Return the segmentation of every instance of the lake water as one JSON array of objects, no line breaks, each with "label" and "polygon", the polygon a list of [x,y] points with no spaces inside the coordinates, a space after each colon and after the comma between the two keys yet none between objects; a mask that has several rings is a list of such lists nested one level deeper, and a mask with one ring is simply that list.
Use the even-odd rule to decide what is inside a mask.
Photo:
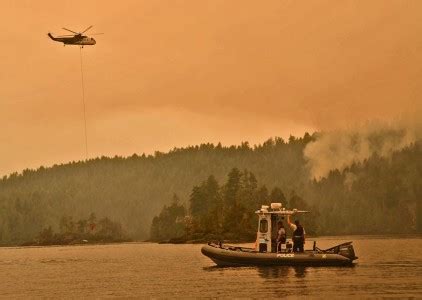
[{"label": "lake water", "polygon": [[323,248],[353,239],[358,260],[354,267],[248,267],[226,268],[216,267],[213,262],[200,253],[201,245],[172,245],[141,243],[106,245],[21,248],[0,248],[0,297],[16,297],[158,297],[251,297],[260,298],[264,297],[297,296],[327,297],[331,296],[368,297],[422,297],[422,237],[396,238],[398,237],[353,237],[340,237],[318,238],[318,247]]}]

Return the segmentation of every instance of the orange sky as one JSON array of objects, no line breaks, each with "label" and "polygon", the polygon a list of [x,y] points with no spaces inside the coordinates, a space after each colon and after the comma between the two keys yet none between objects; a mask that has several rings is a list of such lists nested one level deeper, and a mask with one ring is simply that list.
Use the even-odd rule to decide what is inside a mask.
[{"label": "orange sky", "polygon": [[89,156],[141,153],[151,153],[155,150],[167,151],[173,147],[206,142],[238,143],[247,140],[254,144],[273,136],[300,135],[304,132],[341,126],[372,119],[391,119],[413,110],[421,103],[422,81],[422,1],[362,1],[287,1],[277,0],[255,1],[238,0],[96,1],[22,1],[2,0],[0,4],[2,32],[0,36],[0,175],[15,171],[85,158],[79,56],[78,47],[65,47],[48,39],[46,32],[64,34],[60,27],[82,30],[91,24],[95,25],[91,32],[106,32],[96,37],[97,45],[83,49],[89,148]]}]

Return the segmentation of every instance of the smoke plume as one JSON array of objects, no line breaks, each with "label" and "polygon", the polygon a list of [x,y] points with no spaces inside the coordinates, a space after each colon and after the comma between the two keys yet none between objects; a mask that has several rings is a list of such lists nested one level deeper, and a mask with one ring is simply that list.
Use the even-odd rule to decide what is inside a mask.
[{"label": "smoke plume", "polygon": [[370,123],[342,130],[328,131],[320,133],[316,140],[308,144],[304,151],[305,158],[307,159],[311,178],[320,179],[328,175],[329,171],[336,169],[342,171],[355,162],[361,162],[368,158],[375,153],[383,157],[388,157],[394,152],[402,149],[414,143],[418,138],[417,126],[413,126],[405,125],[403,121],[392,124],[380,123]]}]

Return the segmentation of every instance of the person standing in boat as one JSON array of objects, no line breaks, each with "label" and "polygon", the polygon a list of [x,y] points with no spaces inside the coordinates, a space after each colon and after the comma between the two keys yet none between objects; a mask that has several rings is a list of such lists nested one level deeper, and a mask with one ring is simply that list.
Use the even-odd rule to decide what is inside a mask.
[{"label": "person standing in boat", "polygon": [[[286,232],[282,221],[279,221],[277,224],[278,229],[277,236],[277,252],[283,251],[282,250],[283,248],[285,248],[286,240]],[[284,245],[284,247],[283,247],[282,245]]]},{"label": "person standing in boat", "polygon": [[292,239],[293,241],[293,251],[296,252],[304,252],[305,236],[306,233],[305,230],[298,220],[296,220],[293,224],[290,220],[290,216],[287,216],[287,221],[290,227],[293,231]]}]

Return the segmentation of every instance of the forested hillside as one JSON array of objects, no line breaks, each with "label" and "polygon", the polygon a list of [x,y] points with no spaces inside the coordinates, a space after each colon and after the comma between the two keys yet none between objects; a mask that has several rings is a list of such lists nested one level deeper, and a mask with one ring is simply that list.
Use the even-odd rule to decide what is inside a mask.
[{"label": "forested hillside", "polygon": [[151,227],[151,239],[159,241],[179,241],[190,240],[205,241],[215,239],[224,239],[246,241],[253,241],[256,233],[257,219],[253,212],[263,204],[279,201],[284,207],[311,210],[310,214],[298,216],[309,235],[322,234],[397,234],[421,232],[422,160],[420,148],[416,145],[394,153],[390,158],[382,158],[375,154],[362,163],[352,165],[342,171],[332,170],[327,177],[320,180],[309,181],[299,196],[293,189],[286,192],[275,186],[270,192],[265,185],[260,186],[254,174],[246,170],[242,172],[235,168],[229,173],[224,184],[218,183],[212,175],[198,186],[194,186],[189,197],[188,209],[182,205],[176,195],[170,206],[164,206],[160,214],[153,219]]},{"label": "forested hillside", "polygon": [[[287,198],[279,187],[274,187],[270,192],[265,185],[260,185],[253,173],[246,170],[241,171],[234,167],[228,175],[225,183],[220,185],[212,175],[198,186],[194,186],[189,198],[189,209],[185,208],[180,202],[179,198],[175,195],[170,206],[165,205],[160,214],[153,219],[151,227],[151,240],[156,241],[164,241],[177,242],[188,241],[205,242],[211,240],[252,241],[256,238],[257,218],[254,212],[263,205],[271,202],[282,203],[283,207],[299,207],[303,210],[310,209],[309,205],[292,190]],[[301,222],[307,229],[308,234],[315,234],[316,227],[314,223],[315,215],[302,215]]]},{"label": "forested hillside", "polygon": [[168,153],[156,152],[153,156],[135,155],[126,158],[120,157],[109,158],[105,157],[34,170],[26,170],[21,174],[12,174],[0,180],[0,244],[18,244],[32,239],[41,231],[49,226],[57,231],[61,217],[70,215],[77,219],[95,212],[99,218],[106,216],[121,224],[129,237],[136,239],[148,238],[153,217],[159,214],[163,206],[172,202],[173,194],[178,195],[187,212],[192,188],[199,185],[212,174],[218,183],[224,183],[228,174],[234,167],[242,171],[246,169],[254,175],[259,183],[270,191],[277,186],[287,196],[295,193],[305,200],[309,206],[318,208],[314,215],[327,216],[318,220],[318,233],[362,233],[415,232],[416,221],[420,222],[416,217],[420,211],[421,185],[421,150],[418,143],[398,151],[391,157],[385,158],[375,155],[365,162],[351,166],[342,172],[332,171],[327,178],[317,181],[311,181],[303,151],[307,144],[317,138],[306,133],[302,138],[291,137],[287,142],[280,138],[271,139],[260,145],[252,147],[246,142],[238,146],[225,147],[218,145],[206,144],[173,150]]},{"label": "forested hillside", "polygon": [[326,234],[351,234],[355,233],[374,234],[405,233],[422,232],[422,153],[420,144],[416,144],[394,153],[388,158],[379,157],[376,153],[362,163],[354,164],[340,172],[336,170],[331,171],[327,177],[308,185],[304,197],[318,209],[318,232]]},{"label": "forested hillside", "polygon": [[174,149],[168,153],[156,152],[153,156],[135,155],[125,158],[121,157],[92,159],[87,162],[77,162],[34,170],[26,170],[21,174],[13,174],[0,180],[0,242],[5,243],[18,243],[30,240],[44,228],[50,225],[56,230],[63,215],[71,215],[78,219],[95,212],[99,218],[106,216],[121,223],[129,236],[135,239],[149,238],[151,219],[161,210],[163,205],[171,202],[173,194],[177,194],[183,201],[187,201],[191,188],[213,174],[217,180],[223,180],[228,172],[234,167],[253,170],[257,177],[270,188],[276,184],[288,190],[293,189],[302,190],[307,180],[302,148],[313,138],[307,134],[302,138],[291,137],[287,143],[281,138],[272,139],[252,148],[246,142],[238,146],[224,147],[220,145],[206,144],[179,149]]}]

